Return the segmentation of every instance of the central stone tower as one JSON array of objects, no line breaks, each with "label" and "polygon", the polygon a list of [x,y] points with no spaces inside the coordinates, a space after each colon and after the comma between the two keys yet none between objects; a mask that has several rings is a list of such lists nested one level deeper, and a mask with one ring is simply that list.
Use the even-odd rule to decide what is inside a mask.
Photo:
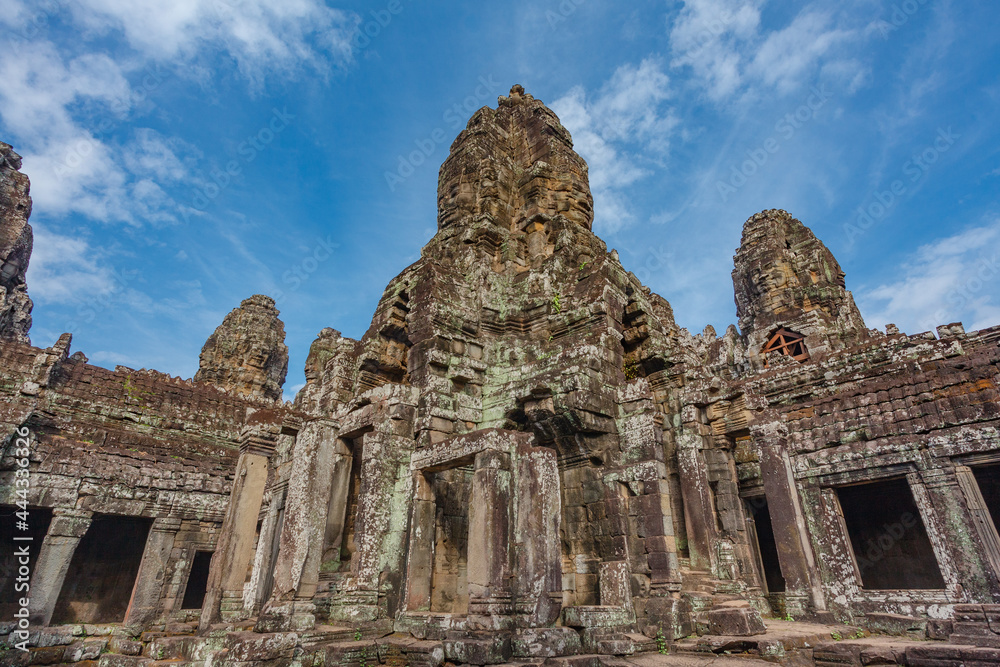
[{"label": "central stone tower", "polygon": [[274,488],[285,494],[283,528],[276,534],[273,590],[262,593],[261,629],[277,629],[320,621],[389,619],[418,635],[545,628],[579,642],[575,628],[593,628],[594,641],[641,627],[675,624],[680,590],[674,509],[679,506],[677,470],[665,460],[661,413],[677,411],[675,366],[684,356],[669,304],[640,284],[591,230],[593,217],[586,162],[573,150],[571,137],[551,110],[517,86],[493,108],[479,109],[455,141],[438,177],[438,230],[417,261],[388,285],[367,333],[357,342],[326,328],[311,348],[305,384],[295,406],[310,415],[288,453]]}]

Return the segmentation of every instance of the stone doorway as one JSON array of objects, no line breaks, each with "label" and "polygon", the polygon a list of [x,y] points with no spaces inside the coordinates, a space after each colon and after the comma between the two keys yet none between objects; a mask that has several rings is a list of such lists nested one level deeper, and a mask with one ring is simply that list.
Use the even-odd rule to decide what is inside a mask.
[{"label": "stone doorway", "polygon": [[430,612],[464,615],[468,612],[469,597],[468,580],[468,547],[469,529],[468,512],[473,471],[471,465],[434,474],[430,482],[436,499],[434,553],[432,574]]},{"label": "stone doorway", "polygon": [[764,494],[744,499],[750,537],[757,557],[762,583],[765,589],[765,593],[770,595],[784,593],[786,584],[781,571],[777,546],[767,500]]},{"label": "stone doorway", "polygon": [[182,609],[202,609],[207,589],[210,565],[213,552],[205,551],[196,551],[193,558],[181,606]]},{"label": "stone doorway", "polygon": [[450,469],[419,474],[417,478],[418,491],[414,516],[415,522],[411,547],[410,581],[407,611],[457,615],[467,615],[469,599],[468,576],[469,508],[473,470],[470,464]]},{"label": "stone doorway", "polygon": [[112,515],[96,515],[73,556],[52,617],[52,624],[86,623],[91,624],[122,622],[126,613],[153,519]]}]

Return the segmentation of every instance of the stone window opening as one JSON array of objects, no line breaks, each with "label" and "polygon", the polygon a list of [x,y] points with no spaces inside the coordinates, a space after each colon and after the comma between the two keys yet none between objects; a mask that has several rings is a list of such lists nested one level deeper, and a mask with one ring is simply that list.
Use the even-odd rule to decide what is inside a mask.
[{"label": "stone window opening", "polygon": [[803,335],[784,328],[780,328],[772,334],[762,349],[761,352],[764,358],[764,365],[768,366],[768,355],[773,352],[777,352],[783,355],[792,357],[795,361],[804,362],[809,360],[809,355],[806,348]]},{"label": "stone window opening", "polygon": [[52,625],[86,623],[91,624],[120,623],[124,620],[138,573],[146,543],[153,520],[148,518],[113,515],[96,515],[74,553],[52,617]]},{"label": "stone window opening", "polygon": [[196,551],[193,556],[181,606],[185,610],[202,608],[207,591],[210,565],[213,553],[209,551]]},{"label": "stone window opening", "polygon": [[854,556],[861,587],[868,590],[940,590],[946,587],[931,543],[912,492],[905,477],[836,488],[836,495],[840,512]]}]

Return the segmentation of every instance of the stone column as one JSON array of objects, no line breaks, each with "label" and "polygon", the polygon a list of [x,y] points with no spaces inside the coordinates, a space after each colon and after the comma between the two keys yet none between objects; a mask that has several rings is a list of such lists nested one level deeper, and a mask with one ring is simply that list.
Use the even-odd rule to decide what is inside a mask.
[{"label": "stone column", "polygon": [[511,541],[511,462],[509,454],[493,450],[485,450],[476,455],[469,511],[468,561],[469,613],[470,628],[474,623],[484,629],[498,629],[496,616],[510,615],[513,611],[511,603],[511,555],[509,551]]},{"label": "stone column", "polygon": [[276,435],[257,428],[245,430],[241,435],[240,456],[237,463],[236,476],[216,550],[212,558],[207,591],[199,625],[201,630],[207,630],[210,625],[221,620],[221,607],[224,598],[237,599],[242,608],[243,586],[255,545],[256,526],[267,478],[269,459],[274,450]]},{"label": "stone column", "polygon": [[334,453],[337,442],[336,425],[326,420],[314,420],[306,423],[298,434],[292,452],[292,465],[285,504],[285,517],[279,540],[279,550],[274,569],[274,584],[270,600],[265,603],[257,629],[263,632],[310,629],[315,626],[315,608],[312,600],[318,584],[320,565],[322,559],[334,465]]},{"label": "stone column", "polygon": [[403,611],[430,611],[436,526],[436,505],[433,489],[426,475],[419,471],[414,474],[414,500],[411,512],[410,532],[404,602]]},{"label": "stone column", "polygon": [[517,466],[516,521],[514,538],[516,570],[513,585],[518,625],[524,627],[545,627],[555,622],[561,610],[562,598],[562,576],[560,539],[561,509],[560,479],[555,449],[543,447],[532,447],[528,444],[532,436],[518,433],[512,437],[523,437],[523,442],[519,443]]},{"label": "stone column", "polygon": [[[698,431],[709,427],[692,421],[684,424],[685,433],[677,437],[677,454],[679,479],[684,507],[686,534],[690,559],[693,568],[710,571],[713,569],[713,542],[717,535],[715,512],[707,472],[707,467],[699,449],[704,439]],[[684,411],[695,409],[688,406]]]},{"label": "stone column", "polygon": [[968,504],[962,501],[962,494],[953,470],[936,469],[907,474],[907,480],[933,550],[937,564],[949,594],[953,599],[988,603],[993,601],[988,561],[984,563],[979,556],[980,550],[976,540],[976,528],[972,522]]},{"label": "stone column", "polygon": [[270,490],[270,499],[258,539],[258,547],[255,553],[250,589],[244,601],[244,606],[252,616],[257,616],[270,597],[274,580],[274,569],[276,561],[280,534],[283,527],[285,497],[287,490],[287,482],[275,484]]},{"label": "stone column", "polygon": [[44,539],[36,561],[30,583],[29,621],[34,625],[47,626],[50,622],[63,584],[74,554],[83,536],[91,524],[93,513],[88,511],[56,508]]},{"label": "stone column", "polygon": [[158,517],[154,521],[148,536],[125,619],[125,624],[144,628],[162,613],[171,610],[164,610],[161,606],[161,592],[175,539],[181,525],[181,519],[173,517]]},{"label": "stone column", "polygon": [[775,424],[767,424],[768,429],[761,429],[754,438],[760,443],[761,453],[760,467],[763,484],[769,508],[781,571],[786,585],[785,597],[788,613],[794,616],[806,615],[813,611],[820,612],[826,610],[825,601],[819,584],[819,580],[792,470],[783,435],[768,432]]}]

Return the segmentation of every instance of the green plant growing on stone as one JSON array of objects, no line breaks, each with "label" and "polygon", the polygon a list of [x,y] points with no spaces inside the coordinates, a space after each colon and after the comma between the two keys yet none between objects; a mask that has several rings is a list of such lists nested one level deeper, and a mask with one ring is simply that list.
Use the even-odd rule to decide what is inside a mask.
[{"label": "green plant growing on stone", "polygon": [[655,640],[657,644],[658,652],[660,654],[667,654],[668,650],[667,641],[663,633],[662,628],[658,628]]},{"label": "green plant growing on stone", "polygon": [[557,293],[553,298],[552,303],[556,313],[561,313],[562,307],[560,300],[560,295]]},{"label": "green plant growing on stone", "polygon": [[582,271],[587,264],[589,262],[585,261],[581,263],[578,270],[581,271]]},{"label": "green plant growing on stone", "polygon": [[861,639],[864,638],[864,632],[860,630],[858,630],[853,637],[853,638],[857,639]]},{"label": "green plant growing on stone", "polygon": [[[366,648],[362,648],[359,661],[359,667],[368,667],[367,658],[367,652]],[[359,631],[356,636],[360,634]]]},{"label": "green plant growing on stone", "polygon": [[831,632],[831,636],[835,641],[839,641],[843,639],[842,635],[838,632]]},{"label": "green plant growing on stone", "polygon": [[355,641],[360,641],[362,638],[362,634],[360,630],[361,629],[356,629],[354,636]]},{"label": "green plant growing on stone", "polygon": [[638,362],[634,360],[626,361],[623,365],[623,372],[625,375],[626,380],[630,381],[636,379],[640,376],[640,371]]}]

